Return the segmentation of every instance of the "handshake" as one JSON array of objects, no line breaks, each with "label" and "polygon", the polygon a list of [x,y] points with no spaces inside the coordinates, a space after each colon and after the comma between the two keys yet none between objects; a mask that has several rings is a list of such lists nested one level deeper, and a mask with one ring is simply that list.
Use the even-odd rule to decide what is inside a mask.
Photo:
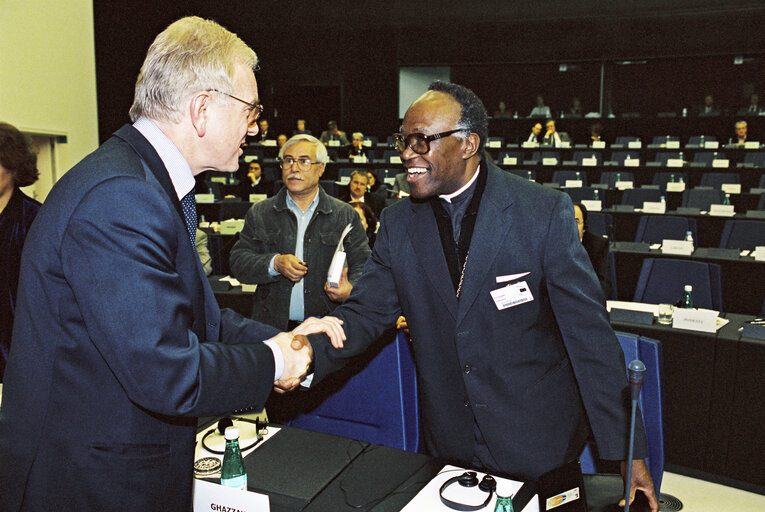
[{"label": "handshake", "polygon": [[279,333],[272,339],[280,348],[284,361],[284,368],[281,378],[274,383],[274,390],[278,393],[284,393],[296,389],[307,374],[313,360],[313,349],[306,336],[322,332],[326,333],[334,346],[341,345],[345,337],[342,327],[342,321],[334,317],[327,316],[322,318],[310,317],[304,321],[292,331]]}]

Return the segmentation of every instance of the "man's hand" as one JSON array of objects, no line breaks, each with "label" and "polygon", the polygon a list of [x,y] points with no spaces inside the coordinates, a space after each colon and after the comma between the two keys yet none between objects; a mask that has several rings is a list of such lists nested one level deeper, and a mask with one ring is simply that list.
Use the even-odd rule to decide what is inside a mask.
[{"label": "man's hand", "polygon": [[[630,504],[634,501],[636,492],[639,488],[643,492],[647,499],[652,512],[658,512],[659,506],[651,476],[644,459],[633,460],[632,466],[630,490]],[[627,467],[626,461],[621,461],[621,471],[623,479],[626,479]],[[624,498],[619,502],[619,507],[624,507]]]},{"label": "man's hand", "polygon": [[278,345],[282,353],[284,360],[284,370],[279,381],[275,382],[275,392],[282,393],[295,389],[299,385],[302,378],[306,375],[313,358],[313,350],[307,338],[303,335],[294,335],[290,333],[281,332],[272,338]]},{"label": "man's hand", "polygon": [[328,282],[325,281],[324,290],[328,297],[334,302],[341,303],[351,294],[352,286],[347,278],[348,270],[347,268],[343,268],[338,287],[336,288],[331,287]]},{"label": "man's hand", "polygon": [[307,272],[307,267],[305,263],[301,261],[295,256],[291,254],[280,254],[274,258],[274,266],[275,270],[293,282],[299,281]]},{"label": "man's hand", "polygon": [[343,321],[335,317],[330,316],[326,316],[322,318],[310,317],[304,321],[292,331],[292,335],[307,335],[322,332],[326,333],[335,348],[343,348],[343,342],[346,338],[344,331],[342,328]]}]

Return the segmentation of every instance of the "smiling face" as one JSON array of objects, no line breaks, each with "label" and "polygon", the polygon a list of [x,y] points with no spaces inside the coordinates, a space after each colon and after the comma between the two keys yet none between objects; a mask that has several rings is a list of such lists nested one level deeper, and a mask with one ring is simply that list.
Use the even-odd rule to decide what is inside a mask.
[{"label": "smiling face", "polygon": [[[402,161],[407,171],[407,180],[410,186],[412,196],[416,198],[424,198],[453,193],[469,181],[476,167],[468,168],[467,160],[476,156],[477,146],[467,139],[460,139],[466,132],[458,132],[452,135],[431,141],[428,152],[421,155],[416,153],[408,146],[401,155]],[[406,136],[413,133],[430,135],[456,129],[461,116],[461,106],[450,94],[438,91],[428,91],[410,106],[404,118],[401,131]]]}]

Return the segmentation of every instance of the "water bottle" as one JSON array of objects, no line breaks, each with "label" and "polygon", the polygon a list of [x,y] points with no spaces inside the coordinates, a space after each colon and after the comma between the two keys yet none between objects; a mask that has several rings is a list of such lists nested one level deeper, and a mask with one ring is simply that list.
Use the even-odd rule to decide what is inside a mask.
[{"label": "water bottle", "polygon": [[679,154],[679,160],[682,162],[680,163],[684,163],[684,159],[683,154],[681,151]]},{"label": "water bottle", "polygon": [[581,180],[581,173],[578,171],[576,171],[575,176],[576,180]]},{"label": "water bottle", "polygon": [[729,193],[725,193],[725,196],[723,201],[723,205],[730,205],[730,195]]},{"label": "water bottle", "polygon": [[593,200],[598,201],[599,199],[599,193],[598,189],[594,189],[593,194]]},{"label": "water bottle", "polygon": [[534,179],[531,171],[527,171],[527,180],[530,181],[534,181]]},{"label": "water bottle", "polygon": [[701,135],[700,138],[700,148],[704,148],[705,147],[704,136],[705,135]]},{"label": "water bottle", "polygon": [[675,174],[670,174],[670,180],[668,180],[672,183],[676,182],[675,181]]},{"label": "water bottle", "polygon": [[231,426],[226,428],[225,433],[226,444],[221,471],[221,484],[225,486],[245,490],[247,489],[247,477],[239,444],[239,427]]},{"label": "water bottle", "polygon": [[505,497],[497,495],[496,503],[495,507],[494,512],[514,512],[512,501],[512,497]]},{"label": "water bottle", "polygon": [[689,241],[692,245],[694,241],[693,238],[692,233],[691,231],[687,231],[685,239],[685,241]]},{"label": "water bottle", "polygon": [[692,289],[692,285],[685,285],[681,302],[680,307],[684,309],[693,309]]},{"label": "water bottle", "polygon": [[618,172],[616,174],[616,182],[618,182],[622,181],[621,178],[621,174],[622,173]]}]

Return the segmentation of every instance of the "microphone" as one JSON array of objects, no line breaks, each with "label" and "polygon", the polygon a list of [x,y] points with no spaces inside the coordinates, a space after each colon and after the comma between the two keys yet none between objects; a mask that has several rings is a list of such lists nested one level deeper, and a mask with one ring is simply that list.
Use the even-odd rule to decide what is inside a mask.
[{"label": "microphone", "polygon": [[631,479],[633,456],[633,449],[635,433],[635,426],[637,403],[645,374],[646,368],[643,362],[639,360],[632,360],[628,366],[628,377],[630,385],[631,395],[631,413],[629,443],[628,448],[627,470],[625,490],[624,498],[625,502],[624,511],[629,512]]}]

